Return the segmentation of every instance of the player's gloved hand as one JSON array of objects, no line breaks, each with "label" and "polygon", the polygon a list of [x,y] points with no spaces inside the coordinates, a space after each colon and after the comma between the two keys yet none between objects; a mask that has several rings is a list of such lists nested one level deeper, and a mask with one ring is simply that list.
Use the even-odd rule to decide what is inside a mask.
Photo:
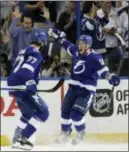
[{"label": "player's gloved hand", "polygon": [[111,85],[118,86],[120,82],[120,78],[116,75],[115,74],[111,74],[109,80],[109,82]]},{"label": "player's gloved hand", "polygon": [[37,88],[35,80],[30,80],[26,82],[26,90],[28,93],[35,94],[37,90]]},{"label": "player's gloved hand", "polygon": [[51,29],[51,27],[48,31],[48,35],[51,37],[52,37],[56,39],[62,39],[66,37],[66,34],[64,32],[57,29]]}]

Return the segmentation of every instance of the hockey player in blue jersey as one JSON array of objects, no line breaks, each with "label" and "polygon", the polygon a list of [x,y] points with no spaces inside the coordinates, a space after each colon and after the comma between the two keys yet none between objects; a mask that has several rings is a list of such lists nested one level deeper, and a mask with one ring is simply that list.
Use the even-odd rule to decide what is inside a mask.
[{"label": "hockey player in blue jersey", "polygon": [[[20,51],[18,56],[15,62],[12,70],[10,75],[9,76],[7,81],[10,88],[15,90],[8,92],[11,94],[10,95],[14,96],[21,112],[21,115],[20,122],[17,127],[15,133],[13,141],[13,147],[25,150],[30,150],[33,146],[33,145],[29,140],[34,133],[36,132],[40,125],[40,122],[44,122],[48,119],[49,113],[48,107],[42,98],[38,95],[37,91],[37,87],[39,80],[39,76],[43,61],[42,51],[44,47],[47,40],[47,35],[44,31],[36,29],[31,35],[30,38],[31,38],[31,42],[30,46]],[[16,90],[16,88],[20,89],[22,90]]]},{"label": "hockey player in blue jersey", "polygon": [[72,142],[74,144],[81,142],[84,137],[85,131],[85,119],[84,117],[92,102],[92,99],[96,91],[97,83],[99,77],[106,79],[110,82],[109,83],[115,86],[119,85],[120,81],[119,77],[114,74],[110,74],[108,67],[106,67],[102,58],[100,54],[94,53],[94,52],[91,47],[92,43],[92,39],[90,36],[86,35],[81,35],[78,40],[77,45],[75,45],[68,41],[65,37],[65,33],[57,30],[50,29],[48,33],[50,37],[51,36],[59,40],[62,46],[72,57],[72,59],[71,80],[69,82],[69,87],[67,92],[64,98],[61,109],[61,137],[56,141],[59,143],[64,143],[69,141],[70,139],[71,141],[70,136],[72,124],[73,124],[77,132],[77,136],[76,137]]}]

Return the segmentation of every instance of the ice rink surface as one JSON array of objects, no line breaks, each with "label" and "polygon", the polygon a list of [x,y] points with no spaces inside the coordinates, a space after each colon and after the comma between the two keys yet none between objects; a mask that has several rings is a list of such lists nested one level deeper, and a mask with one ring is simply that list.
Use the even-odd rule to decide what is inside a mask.
[{"label": "ice rink surface", "polygon": [[[32,151],[128,151],[128,144],[94,144],[84,143],[86,144],[75,145],[77,146],[69,145],[57,145],[53,144],[49,145],[37,146],[34,147]],[[10,147],[1,147],[1,151],[18,151],[17,149],[13,149]],[[18,150],[21,151],[23,150]]]}]

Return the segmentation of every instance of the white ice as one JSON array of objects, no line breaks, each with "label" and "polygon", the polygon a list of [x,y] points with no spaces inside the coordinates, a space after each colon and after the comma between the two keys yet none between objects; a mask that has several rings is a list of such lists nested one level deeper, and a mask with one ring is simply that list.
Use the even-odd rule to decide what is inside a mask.
[{"label": "white ice", "polygon": [[[84,143],[86,144],[76,145],[78,146],[68,145],[55,145],[53,144],[49,145],[35,146],[32,151],[128,151],[128,144],[96,144]],[[10,147],[1,147],[1,151],[18,151],[18,150],[14,149],[13,149]],[[20,149],[19,152],[20,151],[21,151]]]}]

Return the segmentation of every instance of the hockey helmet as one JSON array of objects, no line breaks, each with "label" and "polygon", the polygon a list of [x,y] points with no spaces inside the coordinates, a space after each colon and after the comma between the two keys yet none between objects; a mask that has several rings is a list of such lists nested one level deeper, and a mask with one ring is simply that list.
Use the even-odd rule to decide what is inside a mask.
[{"label": "hockey helmet", "polygon": [[92,45],[92,37],[88,35],[81,35],[78,40],[79,41],[81,41],[90,46],[89,47],[93,46]]},{"label": "hockey helmet", "polygon": [[42,42],[46,44],[48,39],[47,33],[44,31],[40,29],[36,29],[33,31],[32,32],[30,35],[30,42],[35,42],[41,44]]}]

